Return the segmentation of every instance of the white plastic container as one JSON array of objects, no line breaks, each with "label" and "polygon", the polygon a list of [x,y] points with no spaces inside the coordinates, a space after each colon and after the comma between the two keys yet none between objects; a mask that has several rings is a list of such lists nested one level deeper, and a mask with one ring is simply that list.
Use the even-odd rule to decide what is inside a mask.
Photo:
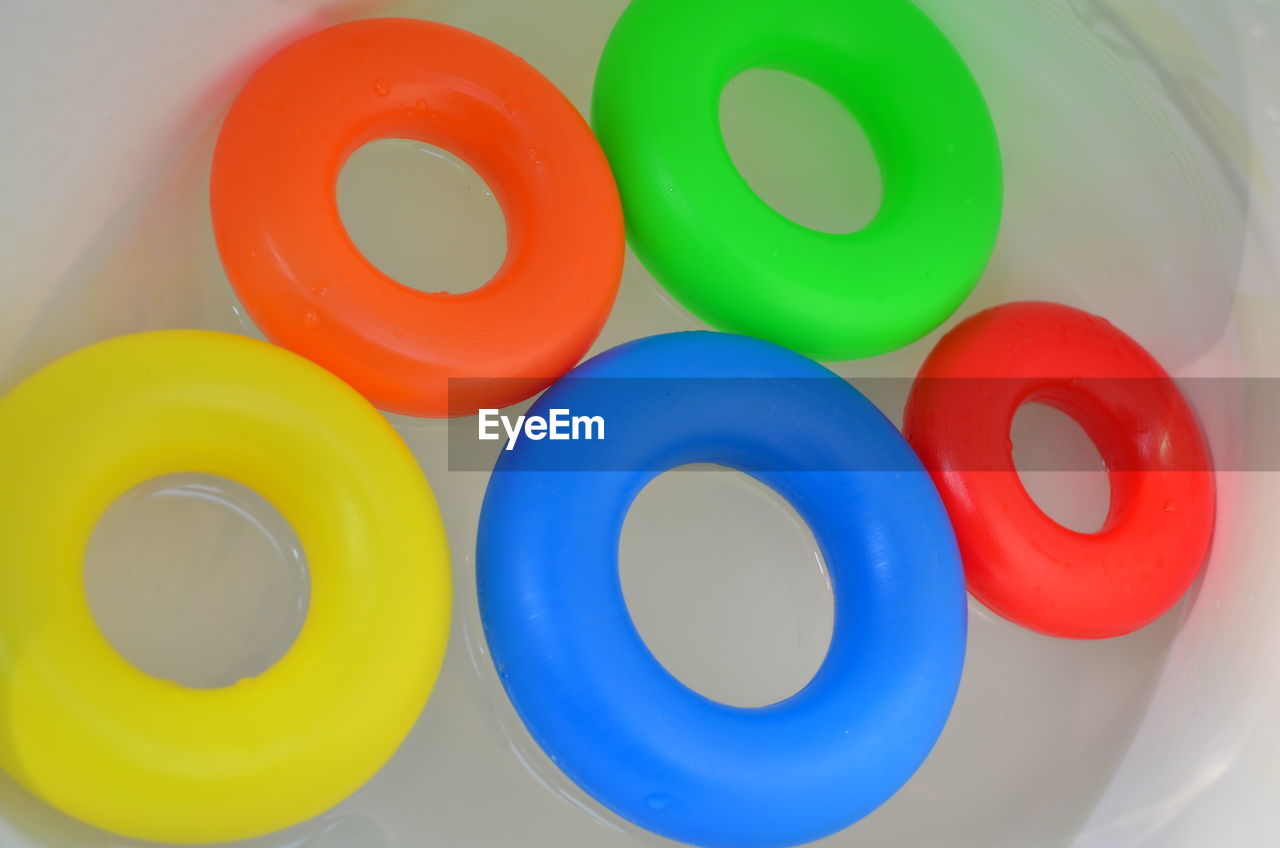
[{"label": "white plastic container", "polygon": [[[989,100],[1004,147],[1008,193],[1002,238],[988,274],[954,319],[1012,299],[1053,299],[1102,314],[1143,343],[1178,377],[1280,377],[1280,7],[1269,0],[980,0],[918,0],[967,58]],[[219,120],[241,82],[273,49],[322,25],[376,13],[438,18],[482,34],[526,57],[586,112],[597,55],[625,0],[421,0],[413,3],[223,0],[217,4],[20,0],[7,6],[0,36],[0,390],[63,353],[102,338],[145,329],[194,326],[254,334],[223,277],[208,224],[207,171]],[[1280,569],[1280,476],[1247,468],[1245,445],[1274,437],[1279,416],[1222,391],[1193,399],[1222,465],[1216,543],[1204,577],[1181,606],[1142,633],[1099,643],[1063,642],[1025,632],[973,604],[966,678],[951,722],[931,759],[899,795],[864,821],[822,844],[887,848],[1168,848],[1273,845],[1280,821]],[[321,818],[249,843],[260,848],[414,848],[433,845],[586,848],[665,843],[602,810],[551,766],[513,715],[484,652],[472,580],[474,530],[485,474],[448,471],[442,422],[395,419],[440,496],[453,545],[458,607],[446,670],[416,729],[392,762],[358,794]],[[665,474],[640,496],[623,534],[622,567],[628,602],[648,643],[679,677],[712,697],[761,705],[797,690],[819,664],[832,621],[829,591],[810,534],[774,495],[738,474]],[[305,614],[306,567],[287,526],[260,498],[215,480],[167,478],[130,495],[105,518],[86,558],[93,611],[116,646],[145,669],[193,685],[222,685],[266,668],[286,648]],[[409,284],[460,290],[480,284],[502,259],[501,216],[483,184],[464,166],[419,145],[371,144],[345,170],[338,192],[348,226],[371,258]],[[779,75],[752,71],[731,86],[721,106],[726,137],[744,175],[779,209],[807,223],[853,226],[873,212],[878,177],[855,124],[812,87]],[[101,848],[136,844],[66,819],[0,775],[0,847]],[[621,297],[596,349],[642,335],[699,326],[629,257]],[[1026,474],[1027,484],[1050,513],[1083,527],[1106,511],[1103,474]],[[1056,415],[1029,409],[1014,428],[1020,458],[1089,454],[1080,434]],[[911,375],[939,333],[886,357],[834,366],[849,378]],[[896,421],[903,397],[874,397]]]}]

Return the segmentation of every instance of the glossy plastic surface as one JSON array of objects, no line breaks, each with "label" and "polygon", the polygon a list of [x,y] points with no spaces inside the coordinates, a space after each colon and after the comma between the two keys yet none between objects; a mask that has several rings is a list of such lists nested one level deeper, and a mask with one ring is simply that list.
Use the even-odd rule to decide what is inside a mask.
[{"label": "glossy plastic surface", "polygon": [[[617,192],[607,164],[586,122],[554,85],[518,56],[476,35],[439,23],[395,18],[353,22],[324,29],[280,51],[259,69],[240,92],[224,123],[214,158],[211,189],[213,222],[224,267],[247,310],[269,338],[327,367],[388,412],[437,417],[512,404],[534,393],[579,361],[599,332],[616,296],[623,256],[623,230]],[[412,290],[380,272],[354,245],[340,221],[334,187],[346,158],[364,143],[380,138],[407,138],[439,145],[466,160],[492,186],[507,218],[508,257],[493,279],[477,290],[458,294]],[[502,378],[487,388],[472,380],[473,391],[449,398],[449,377]]]},{"label": "glossy plastic surface", "polygon": [[[818,844],[825,848],[1187,848],[1268,845],[1280,827],[1280,678],[1267,670],[1280,667],[1279,473],[1231,471],[1242,452],[1274,442],[1275,413],[1219,398],[1234,376],[1280,376],[1280,50],[1280,6],[1249,0],[1034,0],[916,0],[966,59],[994,115],[1004,155],[1006,203],[1000,242],[982,282],[946,326],[994,304],[1031,299],[1064,302],[1107,318],[1143,344],[1183,387],[1198,413],[1217,462],[1218,520],[1210,563],[1183,602],[1156,623],[1123,638],[1085,641],[1045,637],[1010,623],[970,597],[968,653],[959,698],[938,745],[910,783],[871,816]],[[222,116],[248,77],[280,48],[336,21],[382,13],[438,20],[478,33],[527,59],[585,113],[602,47],[627,0],[414,0],[396,5],[344,0],[220,0],[216,3],[64,0],[6,5],[0,57],[0,219],[0,382],[5,390],[65,352],[116,334],[168,327],[202,327],[256,335],[225,276],[209,226],[208,167]],[[610,814],[550,763],[511,708],[485,649],[472,579],[475,529],[488,474],[450,471],[446,421],[392,417],[437,492],[453,546],[458,611],[441,680],[406,744],[364,789],[321,817],[235,848],[416,848],[423,844],[549,848],[670,848],[670,843]],[[774,491],[737,472],[692,470],[659,475],[627,514],[620,555],[624,595],[646,645],[687,685],[725,702],[757,706],[794,694],[820,664],[830,641],[832,598],[812,535]],[[115,594],[89,589],[95,611],[130,628],[116,647],[148,670],[211,683],[253,674],[289,647],[273,623],[298,602],[294,563],[252,548],[259,531],[239,520],[209,521],[129,507],[111,529],[138,541],[93,564]],[[481,283],[497,266],[470,261],[502,249],[504,228],[466,203],[487,188],[470,170],[462,180],[422,143],[368,144],[342,173],[339,207],[361,251],[395,277],[403,267],[434,268],[448,280]],[[811,108],[815,86],[765,70],[741,74],[721,100],[721,128],[743,176],[780,210],[829,229],[853,226],[863,207],[848,199],[875,167],[848,143],[849,114]],[[72,821],[0,773],[0,843],[6,848],[149,848]],[[703,328],[629,254],[618,303],[592,353],[652,334]],[[897,422],[912,379],[941,330],[904,350],[835,367]],[[1054,517],[1100,521],[1106,473],[1035,471],[1027,488]],[[1079,466],[1054,411],[1032,403],[1018,415],[1013,437],[1019,468]],[[146,639],[151,657],[129,650]]]},{"label": "glossy plastic surface", "polygon": [[[999,228],[1003,189],[1000,153],[994,126],[980,90],[959,54],[924,13],[908,0],[803,0],[781,3],[770,0],[635,0],[620,17],[601,58],[592,106],[593,123],[619,181],[632,245],[656,278],[690,310],[720,329],[762,337],[820,359],[843,360],[886,352],[912,342],[940,324],[969,294],[990,258]],[[718,106],[723,88],[742,71],[759,67],[788,71],[820,85],[842,102],[864,127],[884,176],[881,210],[865,228],[847,233],[820,232],[788,220],[755,194],[731,161],[721,134]]]},{"label": "glossy plastic surface", "polygon": [[[162,331],[122,337],[84,348],[44,368],[0,400],[0,463],[6,478],[0,502],[0,690],[4,705],[0,765],[30,791],[75,817],[129,837],[188,844],[240,839],[280,829],[323,812],[357,789],[391,757],[421,712],[442,664],[451,608],[448,549],[440,516],[427,482],[402,441],[370,404],[330,374],[287,351],[244,337],[201,331]],[[187,471],[217,474],[254,488],[274,504],[297,531],[311,570],[312,593],[305,623],[292,649],[264,674],[220,689],[193,689],[146,675],[111,647],[89,612],[82,576],[85,545],[99,516],[121,494],[147,479]]]},{"label": "glossy plastic surface", "polygon": [[[726,334],[692,332],[643,338],[599,354],[548,390],[530,412],[587,407],[607,421],[626,422],[601,441],[576,445],[605,459],[628,457],[631,471],[546,471],[539,454],[563,443],[521,440],[500,459],[488,487],[478,531],[477,578],[481,615],[495,666],[518,712],[535,739],[564,773],[613,812],[671,839],[706,846],[785,846],[807,842],[845,828],[876,808],[908,781],[934,745],[954,702],[964,657],[966,618],[962,573],[950,525],[933,485],[892,423],[850,385],[816,363],[768,342]],[[628,510],[639,491],[662,471],[691,462],[710,462],[744,470],[785,497],[810,526],[832,573],[836,621],[829,650],[815,677],[800,692],[771,706],[749,709],[720,704],[686,687],[661,666],[635,629],[621,590],[618,565],[619,536]],[[667,385],[660,402],[631,390],[636,383]],[[903,471],[856,472],[837,469],[865,467],[869,456]]]},{"label": "glossy plastic surface", "polygon": [[[1106,638],[1130,633],[1163,615],[1187,592],[1205,560],[1213,532],[1215,504],[1212,468],[1205,440],[1195,416],[1168,374],[1139,344],[1102,318],[1053,303],[1019,302],[990,308],[963,321],[944,336],[922,365],[906,407],[903,431],[935,478],[956,529],[970,592],[1001,616],[1045,634],[1076,638]],[[1091,438],[1110,470],[1111,504],[1104,526],[1096,533],[1081,533],[1058,524],[1038,507],[1017,477],[1009,437],[1015,411],[1030,401],[1051,405],[1073,417]]]}]

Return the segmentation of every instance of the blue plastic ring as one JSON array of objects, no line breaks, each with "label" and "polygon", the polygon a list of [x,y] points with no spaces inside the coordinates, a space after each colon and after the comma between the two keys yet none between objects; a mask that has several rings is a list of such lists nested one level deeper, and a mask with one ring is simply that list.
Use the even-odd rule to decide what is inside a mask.
[{"label": "blue plastic ring", "polygon": [[[729,334],[691,332],[645,338],[622,345],[585,362],[539,398],[530,415],[562,407],[602,416],[610,427],[603,442],[521,441],[501,455],[485,495],[478,537],[477,576],[481,616],[492,657],[508,695],[533,738],[570,779],[617,815],[668,838],[703,846],[787,846],[812,841],[851,825],[893,795],[921,765],[946,723],[960,680],[966,640],[966,599],[961,565],[950,523],[930,478],[893,425],[853,387],[815,362],[771,343]],[[831,571],[836,620],[828,654],[812,681],[797,694],[771,706],[745,709],[714,702],[683,685],[658,662],[638,634],[624,602],[618,567],[619,538],[625,515],[639,491],[661,471],[700,460],[746,471],[784,496],[808,523]],[[557,471],[550,459],[569,451],[595,453],[607,471]],[[864,471],[869,455],[894,470]]]}]

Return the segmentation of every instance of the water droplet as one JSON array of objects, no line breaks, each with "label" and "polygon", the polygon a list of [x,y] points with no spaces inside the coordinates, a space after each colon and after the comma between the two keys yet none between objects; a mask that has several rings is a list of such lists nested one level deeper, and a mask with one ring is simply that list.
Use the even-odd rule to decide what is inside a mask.
[{"label": "water droplet", "polygon": [[1177,511],[1177,506],[1174,500],[1167,500],[1164,505],[1164,511],[1171,513]]},{"label": "water droplet", "polygon": [[656,793],[649,796],[646,800],[649,807],[657,812],[665,809],[669,806],[673,800],[670,795],[663,793]]},{"label": "water droplet", "polygon": [[386,96],[390,93],[391,87],[389,82],[384,78],[378,78],[373,81],[373,87],[378,96]]},{"label": "water droplet", "polygon": [[314,329],[320,322],[319,315],[313,311],[307,311],[303,317],[303,326],[308,329]]}]

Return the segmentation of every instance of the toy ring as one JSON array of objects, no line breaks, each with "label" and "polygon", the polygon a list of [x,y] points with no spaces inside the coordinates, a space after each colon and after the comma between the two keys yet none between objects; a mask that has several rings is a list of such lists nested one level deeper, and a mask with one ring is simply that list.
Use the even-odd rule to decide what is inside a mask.
[{"label": "toy ring", "polygon": [[[333,26],[292,44],[263,65],[241,91],[225,120],[215,151],[211,182],[212,221],[225,270],[250,315],[270,339],[327,367],[385,410],[417,416],[469,415],[479,407],[504,407],[540,390],[579,361],[599,333],[617,293],[625,244],[620,206],[608,164],[584,119],[550,82],[516,55],[476,35],[443,24],[405,19],[372,19]],[[414,291],[382,273],[363,256],[344,229],[336,204],[335,182],[348,156],[365,143],[388,137],[407,138],[444,147],[466,160],[493,189],[506,216],[508,253],[500,271],[480,289],[460,294]],[[450,377],[468,377],[449,396]]]},{"label": "toy ring", "polygon": [[[1210,456],[1195,416],[1168,374],[1143,348],[1104,319],[1057,304],[1025,302],[990,308],[960,323],[942,339],[921,368],[906,407],[904,431],[935,478],[953,521],[971,592],[994,612],[1044,634],[1076,638],[1104,638],[1132,632],[1158,618],[1186,592],[1207,556],[1214,522],[1215,498]],[[1015,410],[1027,402],[1042,402],[1072,416],[1092,439],[1109,470],[1112,502],[1103,527],[1096,533],[1080,533],[1062,526],[1041,511],[1021,484],[1013,462],[1009,436]]]},{"label": "toy ring", "polygon": [[[31,376],[0,401],[0,464],[6,476],[0,502],[0,687],[5,701],[0,766],[33,793],[65,812],[98,827],[137,839],[191,844],[237,840],[276,830],[321,813],[358,788],[391,756],[419,715],[441,666],[451,612],[448,554],[438,508],[414,458],[385,420],[364,399],[328,372],[279,348],[238,336],[196,331],[161,331],[117,338],[75,352]],[[115,498],[145,480],[175,472],[214,473],[257,489],[292,523],[306,552],[311,576],[310,607],[296,642],[279,662],[261,675],[220,689],[192,689],[142,673],[115,651],[93,621],[82,579],[84,550],[97,519]]]},{"label": "toy ring", "polygon": [[[1001,159],[994,127],[982,94],[962,59],[935,25],[908,0],[797,0],[781,3],[771,0],[634,0],[621,16],[605,48],[595,81],[593,123],[619,183],[632,247],[659,281],[690,310],[720,329],[762,337],[817,358],[839,360],[878,354],[911,342],[937,326],[963,302],[982,273],[995,244],[1002,205]],[[780,215],[755,194],[734,166],[722,137],[717,109],[721,92],[734,76],[756,66],[803,76],[832,94],[856,117],[866,131],[884,176],[882,206],[873,221],[860,231],[836,234],[808,229]]]},{"label": "toy ring", "polygon": [[[704,846],[784,846],[810,841],[848,826],[891,796],[922,763],[946,721],[960,678],[967,630],[963,577],[949,522],[929,477],[893,426],[850,385],[809,359],[758,339],[696,331],[646,338],[609,350],[578,367],[539,398],[529,416],[562,407],[601,416],[611,428],[602,442],[521,441],[500,456],[485,497],[478,536],[477,579],[483,626],[500,679],[530,734],[570,779],[615,813],[668,838]],[[619,582],[618,549],[622,524],[635,495],[660,472],[690,462],[712,462],[747,472],[787,498],[808,522],[824,553],[834,583],[835,625],[829,652],[812,681],[799,693],[771,706],[751,710],[714,702],[684,686],[653,657],[631,621]],[[596,472],[553,470],[565,443]],[[870,456],[899,473],[857,473]]]}]

